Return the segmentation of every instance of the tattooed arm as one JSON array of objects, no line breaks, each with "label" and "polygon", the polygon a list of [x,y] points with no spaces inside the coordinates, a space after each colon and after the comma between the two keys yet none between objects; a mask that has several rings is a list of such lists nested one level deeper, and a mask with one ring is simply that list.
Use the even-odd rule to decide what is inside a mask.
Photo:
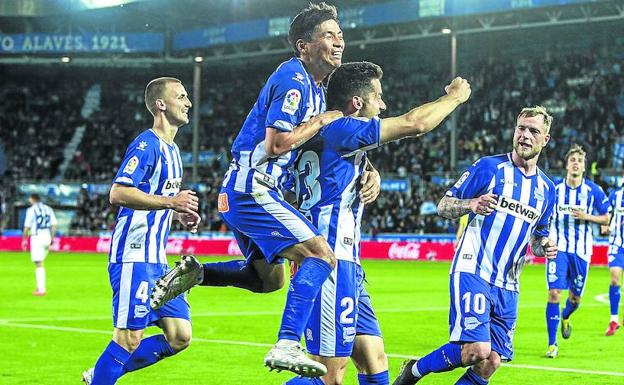
[{"label": "tattooed arm", "polygon": [[492,194],[485,194],[476,198],[468,199],[461,199],[445,195],[439,202],[437,207],[438,215],[450,219],[456,219],[471,212],[480,215],[488,215],[492,213],[496,204],[496,195]]}]

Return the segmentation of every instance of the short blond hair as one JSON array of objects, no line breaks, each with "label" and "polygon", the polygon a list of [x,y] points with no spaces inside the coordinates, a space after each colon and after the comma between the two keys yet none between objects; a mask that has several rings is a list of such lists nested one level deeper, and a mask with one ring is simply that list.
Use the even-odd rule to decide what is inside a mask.
[{"label": "short blond hair", "polygon": [[157,110],[155,103],[157,99],[162,99],[166,90],[166,86],[170,83],[182,83],[179,79],[171,77],[162,77],[151,80],[146,86],[144,100],[145,98],[145,104],[147,108],[153,116],[156,116]]},{"label": "short blond hair", "polygon": [[534,117],[542,114],[545,128],[546,128],[546,133],[549,133],[553,118],[547,111],[545,107],[537,105],[533,107],[526,107],[522,109],[517,118],[524,117]]},{"label": "short blond hair", "polygon": [[586,157],[586,153],[583,148],[583,147],[575,143],[571,147],[567,152],[565,156],[566,163],[567,162],[569,157],[574,154],[582,155],[585,159]]}]

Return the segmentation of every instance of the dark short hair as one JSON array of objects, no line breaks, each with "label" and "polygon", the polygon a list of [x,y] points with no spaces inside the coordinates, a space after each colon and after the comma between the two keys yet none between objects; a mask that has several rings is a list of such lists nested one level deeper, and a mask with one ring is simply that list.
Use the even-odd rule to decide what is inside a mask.
[{"label": "dark short hair", "polygon": [[312,41],[312,36],[317,26],[328,20],[334,20],[338,23],[338,14],[335,6],[322,2],[318,4],[311,3],[298,14],[295,16],[290,25],[288,36],[288,40],[292,47],[296,56],[299,56],[297,45],[297,40]]},{"label": "dark short hair", "polygon": [[370,62],[362,61],[364,62],[356,62],[344,63],[333,72],[329,77],[327,87],[327,110],[342,110],[346,104],[355,96],[363,96],[373,91],[373,87],[371,81],[374,79],[381,79],[383,76],[383,72],[380,66]]},{"label": "dark short hair", "polygon": [[30,195],[30,197],[33,201],[37,202],[41,201],[40,195],[35,193],[34,193]]},{"label": "dark short hair", "polygon": [[157,99],[163,99],[167,84],[172,83],[182,83],[179,79],[171,77],[161,77],[151,80],[147,85],[145,91],[145,104],[147,108],[153,116],[156,116],[157,109],[155,104]]}]

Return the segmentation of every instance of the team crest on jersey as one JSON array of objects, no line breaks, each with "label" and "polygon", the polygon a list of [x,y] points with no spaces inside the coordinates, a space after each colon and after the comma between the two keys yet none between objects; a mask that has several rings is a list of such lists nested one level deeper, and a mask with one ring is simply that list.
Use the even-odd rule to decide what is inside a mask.
[{"label": "team crest on jersey", "polygon": [[286,94],[282,107],[282,111],[291,115],[294,115],[298,109],[301,99],[301,94],[299,90],[295,89],[290,89]]},{"label": "team crest on jersey", "polygon": [[133,156],[128,162],[124,168],[123,171],[123,173],[132,174],[136,169],[139,163],[139,160],[137,156]]},{"label": "team crest on jersey", "polygon": [[454,186],[454,188],[458,188],[463,184],[470,174],[469,171],[465,171],[457,181]]},{"label": "team crest on jersey", "polygon": [[534,191],[534,193],[536,200],[541,201],[543,201],[545,198],[543,191],[540,189],[539,189],[536,187]]},{"label": "team crest on jersey", "polygon": [[218,210],[220,213],[224,213],[229,211],[229,206],[228,197],[227,193],[220,193],[218,197]]}]

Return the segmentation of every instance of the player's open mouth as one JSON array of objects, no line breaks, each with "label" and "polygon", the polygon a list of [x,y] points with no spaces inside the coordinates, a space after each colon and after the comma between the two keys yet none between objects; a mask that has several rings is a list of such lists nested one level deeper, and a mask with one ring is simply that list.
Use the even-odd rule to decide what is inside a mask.
[{"label": "player's open mouth", "polygon": [[336,51],[338,52],[333,52],[331,56],[333,57],[331,58],[337,59],[341,59],[342,57],[342,51]]},{"label": "player's open mouth", "polygon": [[527,149],[531,148],[531,145],[523,142],[519,142],[519,145],[524,148],[528,148]]}]

